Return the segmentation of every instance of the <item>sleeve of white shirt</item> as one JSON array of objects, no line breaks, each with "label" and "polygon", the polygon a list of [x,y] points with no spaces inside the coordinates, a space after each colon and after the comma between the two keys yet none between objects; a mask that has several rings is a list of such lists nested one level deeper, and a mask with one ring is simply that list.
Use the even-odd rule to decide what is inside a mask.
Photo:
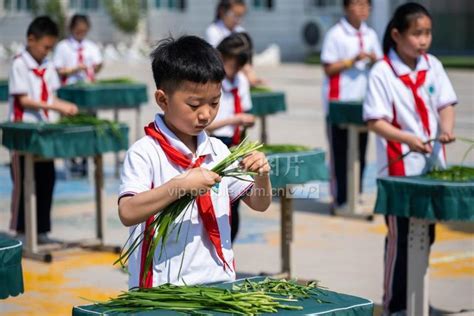
[{"label": "sleeve of white shirt", "polygon": [[214,25],[215,24],[211,24],[206,30],[205,36],[205,40],[211,45],[214,47],[216,47],[219,43],[221,39],[218,31]]},{"label": "sleeve of white shirt", "polygon": [[340,60],[337,47],[337,39],[335,35],[334,29],[331,29],[326,35],[323,42],[321,53],[321,59],[322,63],[327,64],[329,64],[334,63]]},{"label": "sleeve of white shirt", "polygon": [[373,51],[378,59],[382,59],[383,57],[383,53],[382,48],[377,35],[375,31],[371,29],[371,33],[373,45]]},{"label": "sleeve of white shirt", "polygon": [[65,47],[64,42],[60,42],[57,46],[54,52],[53,61],[54,65],[56,68],[60,68],[67,67],[68,64],[67,59],[67,51],[66,53],[67,47]]},{"label": "sleeve of white shirt", "polygon": [[239,74],[239,90],[242,106],[243,113],[251,110],[252,108],[252,104],[250,90],[250,85],[247,78],[246,78],[244,74],[240,73]]},{"label": "sleeve of white shirt", "polygon": [[11,95],[17,95],[28,94],[29,90],[28,83],[28,68],[24,65],[20,59],[15,59],[12,64],[11,70],[10,70],[8,86],[10,96]]},{"label": "sleeve of white shirt", "polygon": [[48,67],[48,76],[47,83],[49,88],[53,91],[54,91],[58,90],[61,86],[61,84],[59,76],[56,70],[55,65],[54,66],[52,62]]},{"label": "sleeve of white shirt", "polygon": [[447,106],[457,104],[457,97],[451,82],[441,62],[434,56],[430,56],[431,62],[436,75],[435,74],[436,81],[435,92],[437,95],[435,107],[439,110]]},{"label": "sleeve of white shirt", "polygon": [[92,59],[92,61],[94,65],[98,65],[102,63],[103,62],[103,58],[99,48],[95,43],[91,43]]},{"label": "sleeve of white shirt", "polygon": [[147,153],[137,142],[127,151],[123,165],[121,176],[121,182],[119,190],[119,198],[128,195],[133,195],[150,190],[153,181],[152,176],[152,167],[151,162]]},{"label": "sleeve of white shirt", "polygon": [[383,61],[379,61],[374,67],[370,73],[368,83],[368,88],[363,107],[363,117],[364,121],[375,119],[385,119],[389,122],[393,120],[393,115],[392,102],[387,91],[387,87],[388,83],[386,77],[385,79],[382,72],[383,70]]}]

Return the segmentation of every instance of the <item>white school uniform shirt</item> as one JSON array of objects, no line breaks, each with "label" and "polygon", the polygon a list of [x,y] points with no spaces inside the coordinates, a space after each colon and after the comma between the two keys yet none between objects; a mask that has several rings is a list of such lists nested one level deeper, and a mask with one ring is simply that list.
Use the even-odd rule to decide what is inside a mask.
[{"label": "white school uniform shirt", "polygon": [[[231,91],[232,89],[237,88],[240,97],[242,110],[244,112],[250,111],[252,107],[252,104],[250,92],[250,85],[245,75],[240,71],[236,76],[233,82],[226,78],[222,81],[222,92],[221,96],[219,109],[216,117],[214,121],[226,119],[235,115],[234,101],[234,97]],[[213,131],[213,136],[226,137],[232,137],[234,133],[234,125],[227,125]]]},{"label": "white school uniform shirt", "polygon": [[[395,51],[391,50],[388,55],[394,69],[384,60],[379,61],[373,68],[370,74],[367,94],[363,107],[363,116],[365,121],[376,119],[384,119],[402,130],[415,135],[424,141],[438,137],[440,132],[439,125],[439,111],[445,107],[457,103],[457,97],[450,81],[440,61],[435,57],[428,54],[418,58],[416,68],[413,72],[399,57]],[[445,167],[446,163],[444,148],[439,142],[433,142],[433,154],[427,155],[412,152],[397,164],[402,168],[401,173],[407,176],[422,174],[434,166]],[[427,109],[431,136],[426,134],[420,116],[417,111],[414,97],[412,91],[400,80],[398,76],[409,74],[412,81],[416,81],[417,71],[427,70],[425,82],[418,90],[418,94],[423,100]],[[400,157],[394,154],[388,147],[401,146],[401,154],[405,154],[410,150],[408,145],[391,142],[377,135],[376,139],[378,171],[380,175],[389,175],[389,170],[386,166]]]},{"label": "white school uniform shirt", "polygon": [[[86,39],[80,42],[71,37],[59,42],[54,53],[54,63],[56,68],[75,67],[78,65],[78,50],[82,46],[83,62],[89,69],[88,71],[93,72],[94,65],[102,64],[103,60],[99,48],[94,42]],[[81,71],[66,77],[62,84],[72,84],[83,81],[87,82],[91,81],[86,71]]]},{"label": "white school uniform shirt", "polygon": [[[171,233],[161,258],[159,257],[160,243],[154,256],[153,267],[153,286],[169,283],[181,285],[185,283],[189,285],[231,281],[235,280],[235,269],[224,268],[208,236],[198,212],[198,207],[194,204],[183,214],[184,222],[178,239],[176,238],[177,228]],[[134,195],[158,187],[173,178],[183,173],[184,169],[170,162],[158,142],[149,136],[145,136],[132,145],[126,155],[121,175],[121,181],[119,197]],[[228,177],[224,177],[218,186],[218,192],[211,191],[211,196],[220,233],[223,253],[227,262],[232,268],[234,259],[231,241],[230,224],[230,202],[245,194],[252,184],[248,182]],[[197,137],[197,151],[193,161],[202,155],[208,155],[201,166],[209,170],[229,154],[228,148],[219,140],[209,136],[203,131]],[[192,153],[165,124],[161,115],[157,114],[155,118],[155,127],[161,131],[172,146],[189,157],[193,157]],[[139,285],[141,257],[141,245],[131,256],[129,260],[129,288],[135,287]],[[145,223],[140,223],[134,232],[135,227],[129,228],[133,239],[144,230]],[[182,259],[184,259],[180,276],[178,276]]]},{"label": "white school uniform shirt", "polygon": [[41,122],[56,122],[60,117],[59,113],[53,110],[48,110],[48,116],[46,116],[43,110],[30,109],[24,108],[20,105],[18,95],[26,95],[33,100],[41,101],[42,83],[41,78],[34,74],[33,69],[46,69],[44,76],[48,91],[48,97],[47,104],[53,104],[55,91],[60,87],[60,82],[55,67],[48,59],[44,59],[40,64],[31,56],[29,52],[25,49],[18,54],[14,59],[10,71],[8,84],[9,94],[9,120],[34,123]]},{"label": "white school uniform shirt", "polygon": [[237,33],[244,32],[245,32],[245,30],[242,26],[238,25],[232,30],[228,29],[225,25],[222,20],[218,20],[210,25],[206,30],[205,34],[205,38],[208,43],[214,47],[217,47],[223,39],[235,32]]},{"label": "white school uniform shirt", "polygon": [[[324,40],[321,53],[321,62],[325,64],[331,64],[343,60],[355,58],[361,51],[368,53],[374,53],[380,60],[383,56],[379,41],[374,30],[368,27],[366,23],[362,23],[358,31],[347,20],[346,18],[342,18],[339,22],[330,29],[327,33]],[[363,101],[367,87],[367,80],[370,63],[370,59],[357,61],[351,68],[330,77],[326,77],[323,83],[323,105],[325,113],[328,114],[328,100],[351,101]]]}]

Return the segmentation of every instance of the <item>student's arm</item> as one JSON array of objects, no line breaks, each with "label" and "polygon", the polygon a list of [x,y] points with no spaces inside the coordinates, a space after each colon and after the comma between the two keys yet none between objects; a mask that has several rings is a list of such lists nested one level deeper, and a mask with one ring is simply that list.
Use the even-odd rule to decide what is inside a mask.
[{"label": "student's arm", "polygon": [[422,140],[417,136],[407,132],[401,130],[395,127],[384,119],[376,119],[367,121],[368,128],[380,136],[388,140],[404,143],[408,145],[410,149],[416,152],[425,153],[431,153],[431,148],[430,144],[424,144]]},{"label": "student's arm", "polygon": [[119,201],[119,216],[122,223],[126,226],[132,226],[145,221],[151,216],[159,212],[178,199],[186,194],[191,194],[196,195],[207,191],[218,182],[222,179],[215,173],[209,170],[202,168],[194,168],[176,177],[156,188],[139,193],[133,196],[124,196]]},{"label": "student's arm", "polygon": [[69,76],[74,74],[78,72],[86,70],[87,68],[88,67],[83,64],[80,64],[74,67],[65,67],[57,68],[57,71],[60,76]]},{"label": "student's arm", "polygon": [[449,143],[455,140],[454,130],[455,114],[454,105],[450,105],[445,107],[444,107],[439,110],[440,124],[440,132],[439,141],[442,143]]},{"label": "student's arm", "polygon": [[254,125],[255,121],[255,116],[251,114],[244,113],[240,113],[231,117],[219,120],[216,120],[211,123],[206,129],[209,133],[211,133],[215,130],[225,126],[232,125],[238,125],[246,127],[250,127]]},{"label": "student's arm", "polygon": [[262,212],[268,209],[272,199],[272,189],[269,175],[270,167],[268,161],[263,153],[255,151],[243,159],[241,163],[242,169],[258,173],[258,175],[254,177],[254,184],[249,193],[244,196],[243,200],[248,206],[254,210]]},{"label": "student's arm", "polygon": [[59,112],[64,115],[75,115],[78,110],[75,104],[55,98],[53,104],[48,104],[44,102],[34,100],[26,95],[19,95],[18,98],[21,106],[25,108],[38,110],[41,109],[46,109],[55,110]]},{"label": "student's arm", "polygon": [[[342,60],[337,61],[333,63],[325,63],[324,66],[324,71],[325,73],[328,77],[333,76],[345,70],[351,69],[355,62],[367,58],[372,58],[371,54],[368,54],[364,52],[362,52],[353,58]],[[373,57],[375,58],[375,54]]]}]

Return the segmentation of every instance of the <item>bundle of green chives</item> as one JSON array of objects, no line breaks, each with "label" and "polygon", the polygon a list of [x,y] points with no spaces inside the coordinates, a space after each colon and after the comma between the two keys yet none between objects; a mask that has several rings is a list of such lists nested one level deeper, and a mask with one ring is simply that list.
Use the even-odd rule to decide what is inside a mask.
[{"label": "bundle of green chives", "polygon": [[[161,241],[160,258],[169,236],[174,229],[178,226],[178,230],[177,235],[179,235],[183,221],[177,224],[174,222],[191,204],[195,200],[195,196],[187,194],[169,205],[156,216],[154,220],[149,226],[147,230],[145,230],[131,242],[129,242],[134,234],[132,233],[122,249],[118,259],[113,264],[119,263],[122,268],[124,268],[130,256],[140,245],[145,238],[147,238],[154,231],[155,233],[149,245],[145,262],[145,269],[144,277],[145,277],[152,262],[155,251]],[[245,172],[237,168],[226,170],[232,164],[252,152],[259,149],[262,145],[257,142],[248,142],[245,140],[230,151],[232,152],[211,170],[221,176],[239,177],[245,175],[253,175],[255,173]]]},{"label": "bundle of green chives", "polygon": [[175,311],[202,315],[203,311],[212,312],[230,313],[241,315],[255,315],[263,313],[273,313],[278,312],[278,309],[295,310],[302,310],[302,306],[288,305],[283,302],[295,302],[295,300],[284,298],[278,298],[270,296],[261,291],[245,292],[241,292],[222,288],[196,285],[192,286],[178,286],[169,284],[165,284],[154,288],[144,289],[146,288],[134,289],[122,293],[118,297],[109,299],[109,301],[96,303],[100,307],[104,308],[106,313],[118,312],[131,313],[157,309],[171,310]]},{"label": "bundle of green chives", "polygon": [[117,138],[121,138],[122,136],[120,132],[120,124],[116,122],[98,118],[94,115],[80,113],[73,116],[62,117],[56,124],[61,125],[69,126],[80,125],[78,126],[85,125],[92,125],[95,129],[98,135],[103,135],[106,128],[110,128],[112,132]]},{"label": "bundle of green chives", "polygon": [[317,281],[313,281],[309,282],[305,285],[299,284],[295,281],[282,279],[280,280],[265,278],[264,280],[257,282],[252,281],[248,279],[239,284],[234,284],[232,288],[233,290],[241,292],[252,292],[254,291],[263,292],[268,295],[276,295],[290,299],[301,299],[314,298],[319,303],[329,303],[319,297],[327,295],[321,291],[322,287],[319,286]]}]

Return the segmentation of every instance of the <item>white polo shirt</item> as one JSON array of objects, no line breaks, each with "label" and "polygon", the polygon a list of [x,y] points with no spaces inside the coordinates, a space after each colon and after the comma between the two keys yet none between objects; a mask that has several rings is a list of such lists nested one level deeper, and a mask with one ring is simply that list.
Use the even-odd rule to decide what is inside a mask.
[{"label": "white polo shirt", "polygon": [[[218,257],[213,245],[210,241],[198,212],[197,206],[195,202],[183,215],[184,221],[178,240],[176,235],[177,229],[172,232],[165,247],[163,255],[159,258],[160,244],[155,254],[153,264],[153,286],[169,283],[176,284],[201,284],[231,281],[235,280],[235,272],[228,269],[224,270],[222,263]],[[183,173],[184,169],[170,162],[158,142],[151,137],[145,136],[132,145],[126,155],[122,170],[119,198],[124,196],[137,194],[157,187]],[[251,183],[233,178],[224,177],[218,187],[218,192],[211,191],[211,197],[216,215],[220,233],[224,257],[231,267],[234,260],[230,235],[230,202],[243,195],[251,187]],[[201,166],[209,170],[229,154],[228,148],[219,140],[208,136],[204,131],[197,136],[197,147],[196,158],[192,153],[165,124],[161,115],[157,114],[155,118],[155,125],[165,136],[171,145],[194,160],[203,155],[208,155]],[[141,245],[131,256],[129,260],[129,288],[139,286],[139,280],[141,260]],[[140,223],[134,233],[135,226],[130,228],[130,234],[134,234],[132,240],[143,231],[146,223]],[[178,272],[184,255],[184,259],[179,279]]]},{"label": "white polo shirt", "polygon": [[[54,64],[56,68],[75,67],[78,65],[79,57],[78,49],[82,46],[83,63],[89,68],[88,71],[94,73],[93,67],[103,62],[102,56],[98,47],[94,42],[86,39],[80,42],[71,37],[58,42],[54,54]],[[86,82],[90,81],[86,71],[81,71],[67,77],[63,84],[71,84],[84,81]]]},{"label": "white polo shirt", "polygon": [[214,47],[217,47],[224,38],[230,35],[235,32],[245,32],[245,29],[241,26],[239,25],[234,28],[234,30],[229,30],[225,25],[222,20],[219,20],[213,23],[206,29],[205,36],[206,41]]},{"label": "white polo shirt", "polygon": [[18,99],[18,95],[26,95],[33,100],[37,101],[41,101],[42,83],[42,79],[33,73],[33,69],[46,69],[44,76],[48,91],[48,104],[53,104],[55,91],[60,87],[59,79],[54,65],[47,59],[43,60],[40,64],[32,57],[28,51],[24,50],[14,58],[10,71],[8,84],[9,94],[9,121],[36,122],[56,122],[59,118],[59,113],[49,109],[47,118],[43,110],[28,109],[21,106]]},{"label": "white polo shirt", "polygon": [[[380,59],[384,56],[383,55],[379,41],[374,30],[368,27],[366,23],[362,23],[358,31],[344,17],[339,22],[330,29],[327,33],[324,40],[321,53],[321,62],[325,64],[329,64],[348,59],[352,59],[357,56],[360,52],[373,53]],[[328,113],[328,100],[353,101],[363,101],[367,88],[367,80],[370,64],[370,59],[357,61],[352,68],[343,71],[329,78],[327,76],[323,83],[323,104],[325,113]]]},{"label": "white polo shirt", "polygon": [[[413,72],[399,57],[395,51],[391,50],[388,55],[393,66],[393,70],[385,60],[379,61],[373,68],[370,74],[367,95],[365,99],[363,110],[364,120],[379,119],[384,119],[404,131],[414,134],[424,141],[435,138],[439,135],[439,111],[444,107],[457,103],[457,97],[450,81],[440,61],[435,57],[429,54],[418,59],[416,68]],[[416,153],[411,153],[398,163],[404,175],[419,175],[436,165],[445,168],[446,162],[443,146],[438,142],[433,142],[433,154],[427,155]],[[428,119],[431,135],[427,135],[423,127],[421,119],[416,109],[416,103],[411,89],[404,84],[398,76],[409,74],[413,83],[416,79],[417,71],[427,70],[425,82],[418,90],[418,94],[423,100],[428,112]],[[393,153],[393,146],[400,146],[400,143],[390,142],[378,135],[376,138],[378,170],[382,171],[379,175],[385,175],[389,173],[388,168],[382,169],[392,161],[396,160],[399,155]],[[405,144],[401,144],[401,155],[406,153],[411,149]]]},{"label": "white polo shirt", "polygon": [[[250,111],[252,107],[252,104],[250,92],[250,85],[248,80],[242,72],[239,72],[236,76],[233,82],[226,78],[222,81],[222,93],[218,113],[214,121],[226,119],[235,115],[234,97],[231,91],[232,89],[237,88],[240,97],[242,110],[244,112]],[[215,136],[224,137],[233,137],[235,125],[228,125],[215,130],[212,134]]]}]

